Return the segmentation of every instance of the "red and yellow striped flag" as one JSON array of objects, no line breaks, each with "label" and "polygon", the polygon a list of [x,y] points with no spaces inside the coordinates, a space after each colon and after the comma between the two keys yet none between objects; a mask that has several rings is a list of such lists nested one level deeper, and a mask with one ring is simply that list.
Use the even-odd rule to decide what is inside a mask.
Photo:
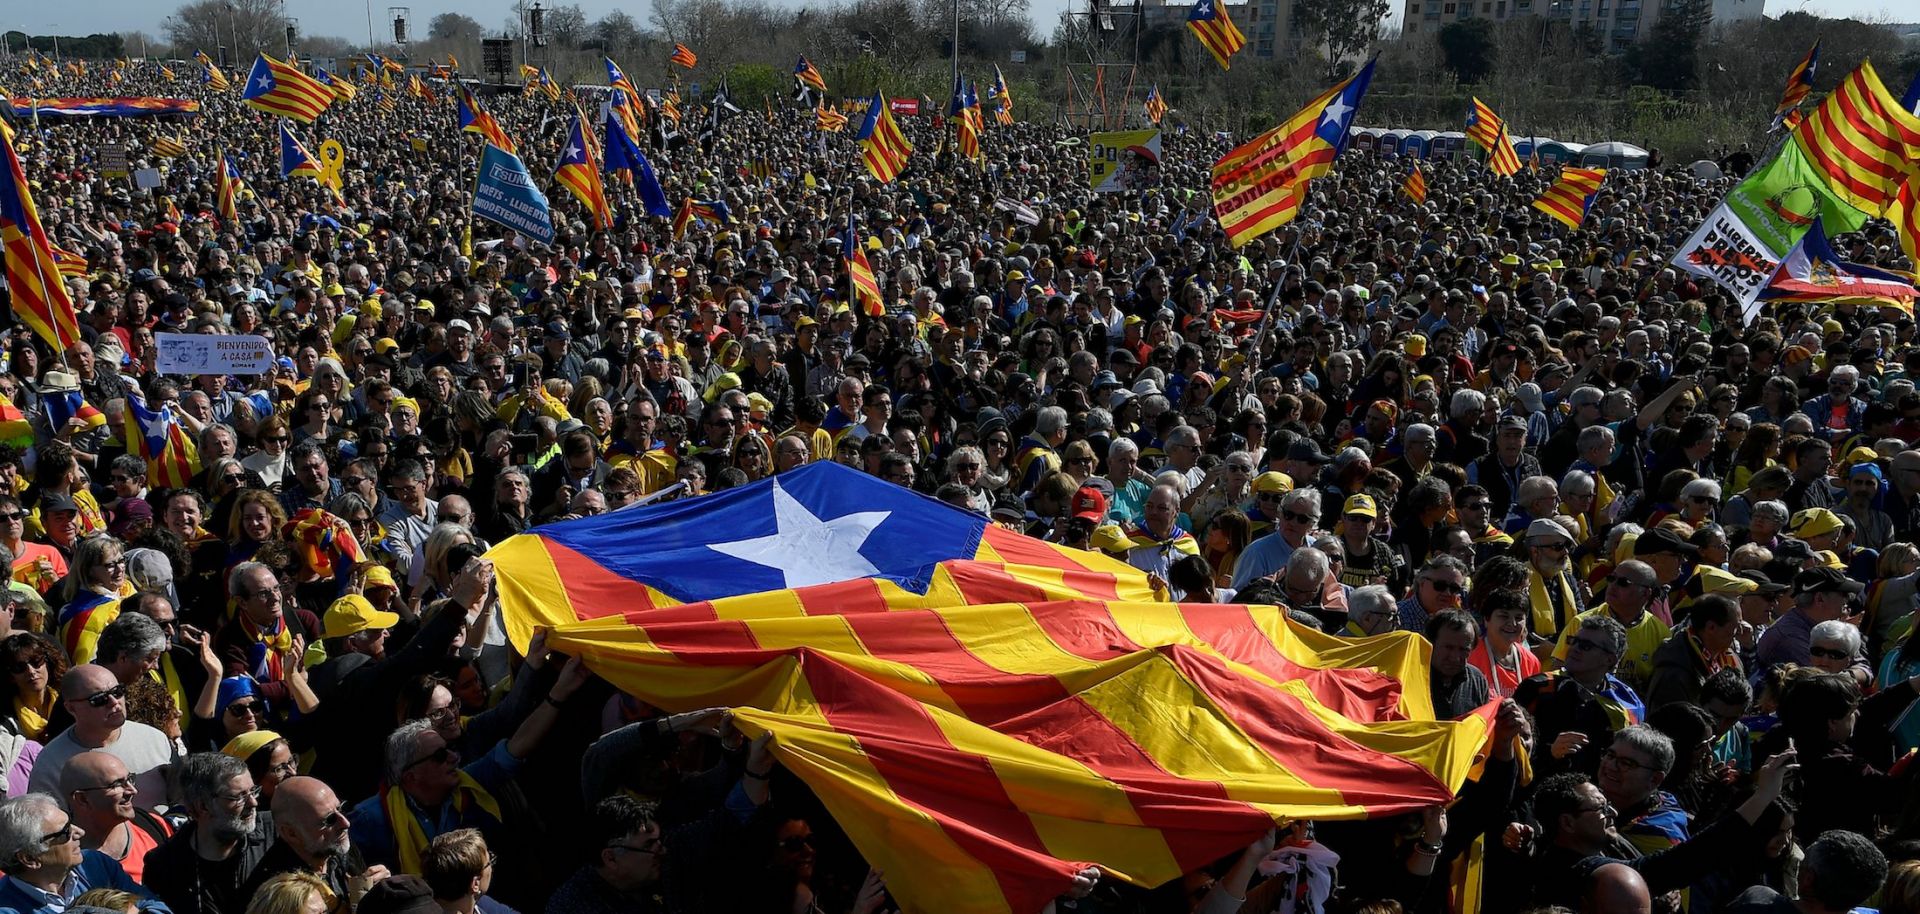
[{"label": "red and yellow striped flag", "polygon": [[1814,109],[1793,132],[1793,138],[1811,162],[1824,172],[1829,187],[1853,207],[1870,214],[1882,214],[1894,201],[1903,182],[1917,170],[1916,159],[1920,159],[1920,118],[1908,111],[1887,90],[1868,61],[1864,61]]},{"label": "red and yellow striped flag", "polygon": [[53,245],[45,231],[30,192],[30,184],[10,140],[0,136],[0,260],[4,260],[4,273],[11,291],[13,312],[58,354],[81,342],[75,311],[56,259]]},{"label": "red and yellow striped flag", "polygon": [[1427,201],[1428,191],[1423,172],[1419,164],[1415,162],[1403,183],[1402,190],[1416,205],[1422,205]]},{"label": "red and yellow striped flag", "polygon": [[156,136],[149,142],[149,148],[152,153],[163,158],[178,158],[186,153],[186,145],[177,138],[166,136]]},{"label": "red and yellow striped flag", "polygon": [[1245,47],[1245,36],[1232,21],[1225,6],[1217,0],[1196,0],[1186,23],[1223,69],[1230,69],[1232,56]]},{"label": "red and yellow striped flag", "polygon": [[669,57],[670,62],[689,69],[696,68],[698,59],[697,55],[683,44],[675,43],[674,51]]},{"label": "red and yellow striped flag", "polygon": [[[1351,641],[1295,625],[1274,607],[1139,601],[1146,576],[1111,559],[1026,538],[943,506],[911,506],[855,471],[821,462],[715,496],[556,524],[493,549],[510,637],[520,645],[560,607],[589,608],[597,618],[560,621],[547,639],[625,691],[671,712],[723,705],[748,735],[770,734],[773,754],[815,792],[904,909],[973,913],[1041,910],[1090,861],[1118,880],[1152,887],[1210,863],[1286,820],[1354,819],[1403,813],[1452,800],[1488,740],[1492,702],[1460,721],[1436,721],[1427,684],[1429,647],[1411,632]],[[713,586],[771,565],[811,581],[822,566],[868,573],[659,609],[639,608],[640,578]],[[930,555],[928,540],[976,554],[975,559],[942,561],[930,579],[894,583],[896,552],[863,546],[855,527],[884,539],[889,524],[915,531],[914,562]],[[631,535],[665,520],[753,540],[713,543],[681,537],[666,556]],[[804,554],[809,529],[832,547]]]},{"label": "red and yellow striped flag", "polygon": [[846,115],[826,106],[824,102],[815,111],[817,129],[822,132],[835,133],[843,131],[847,126],[849,121]]},{"label": "red and yellow striped flag", "polygon": [[885,97],[877,93],[872,97],[870,108],[856,137],[860,141],[863,162],[871,174],[882,182],[890,182],[905,169],[913,148],[890,113]]},{"label": "red and yellow striped flag", "polygon": [[1490,169],[1500,176],[1516,175],[1521,167],[1520,160],[1502,119],[1475,96],[1467,122],[1466,136],[1489,151],[1488,165]]},{"label": "red and yellow striped flag", "polygon": [[1238,247],[1294,219],[1306,195],[1309,180],[1328,174],[1350,131],[1354,114],[1370,85],[1375,63],[1371,60],[1361,70],[1313,100],[1285,122],[1222,156],[1212,167],[1211,187],[1216,217],[1234,245]]},{"label": "red and yellow striped flag", "polygon": [[1547,214],[1571,230],[1579,227],[1593,198],[1605,180],[1606,169],[1563,167],[1559,179],[1531,204],[1533,208]]},{"label": "red and yellow striped flag", "polygon": [[1899,233],[1900,243],[1908,259],[1910,269],[1920,270],[1920,173],[1910,176],[1902,182],[1893,203],[1888,210],[1886,216],[1894,225]]}]

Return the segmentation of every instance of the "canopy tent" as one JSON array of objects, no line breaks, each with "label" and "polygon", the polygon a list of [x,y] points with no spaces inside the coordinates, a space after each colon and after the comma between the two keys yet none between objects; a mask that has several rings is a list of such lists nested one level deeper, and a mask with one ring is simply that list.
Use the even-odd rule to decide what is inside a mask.
[{"label": "canopy tent", "polygon": [[1579,154],[1579,162],[1584,167],[1608,168],[1614,170],[1634,170],[1646,168],[1649,160],[1649,152],[1643,148],[1619,141],[1607,141],[1584,147]]}]

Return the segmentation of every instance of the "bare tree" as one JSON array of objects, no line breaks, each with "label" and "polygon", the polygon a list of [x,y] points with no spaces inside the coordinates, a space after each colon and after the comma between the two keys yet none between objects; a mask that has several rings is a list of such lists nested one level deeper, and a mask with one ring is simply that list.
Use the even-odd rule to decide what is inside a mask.
[{"label": "bare tree", "polygon": [[630,52],[639,46],[643,37],[639,22],[623,10],[613,10],[592,25],[592,34],[606,53],[620,55]]},{"label": "bare tree", "polygon": [[164,25],[168,40],[183,50],[207,50],[210,55],[217,46],[229,48],[229,61],[239,66],[247,65],[258,52],[264,50],[277,55],[284,53],[286,20],[279,0],[197,0],[179,7]]}]

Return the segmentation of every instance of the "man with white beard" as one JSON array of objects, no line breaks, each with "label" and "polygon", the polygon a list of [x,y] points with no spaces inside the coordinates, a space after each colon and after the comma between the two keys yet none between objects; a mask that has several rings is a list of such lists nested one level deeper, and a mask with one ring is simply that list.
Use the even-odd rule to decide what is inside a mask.
[{"label": "man with white beard", "polygon": [[249,894],[244,889],[265,855],[271,838],[270,815],[259,812],[259,791],[244,761],[222,754],[209,752],[190,755],[181,765],[180,786],[191,821],[166,843],[148,853],[145,859],[145,885],[178,914],[238,914],[246,909]]}]

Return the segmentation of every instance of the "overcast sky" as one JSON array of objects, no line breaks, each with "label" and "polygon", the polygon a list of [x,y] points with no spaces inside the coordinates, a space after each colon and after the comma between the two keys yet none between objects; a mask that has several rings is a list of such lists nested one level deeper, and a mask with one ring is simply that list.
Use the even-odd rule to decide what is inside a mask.
[{"label": "overcast sky", "polygon": [[[43,2],[10,4],[7,13],[0,13],[0,30],[21,30],[31,34],[82,34],[99,31],[142,30],[158,36],[161,22],[176,5],[165,0],[87,0],[79,5]],[[368,28],[368,0],[358,3],[329,0],[285,0],[289,15],[300,20],[303,32],[365,42]],[[513,3],[460,3],[449,0],[410,3],[402,2],[376,2],[370,6],[377,30],[389,6],[410,5],[417,35],[434,15],[451,10],[473,16],[491,29],[506,19]],[[1830,16],[1850,16],[1889,21],[1920,19],[1911,13],[1897,17],[1891,10],[1905,4],[1879,0],[1768,0],[1767,13],[1776,15],[1795,8]],[[1048,35],[1069,0],[1030,0],[1039,36]],[[648,6],[642,2],[619,3],[614,0],[577,0],[591,20],[619,7],[645,22]],[[797,6],[796,0],[775,0]],[[1394,2],[1396,16],[1402,3]]]}]

